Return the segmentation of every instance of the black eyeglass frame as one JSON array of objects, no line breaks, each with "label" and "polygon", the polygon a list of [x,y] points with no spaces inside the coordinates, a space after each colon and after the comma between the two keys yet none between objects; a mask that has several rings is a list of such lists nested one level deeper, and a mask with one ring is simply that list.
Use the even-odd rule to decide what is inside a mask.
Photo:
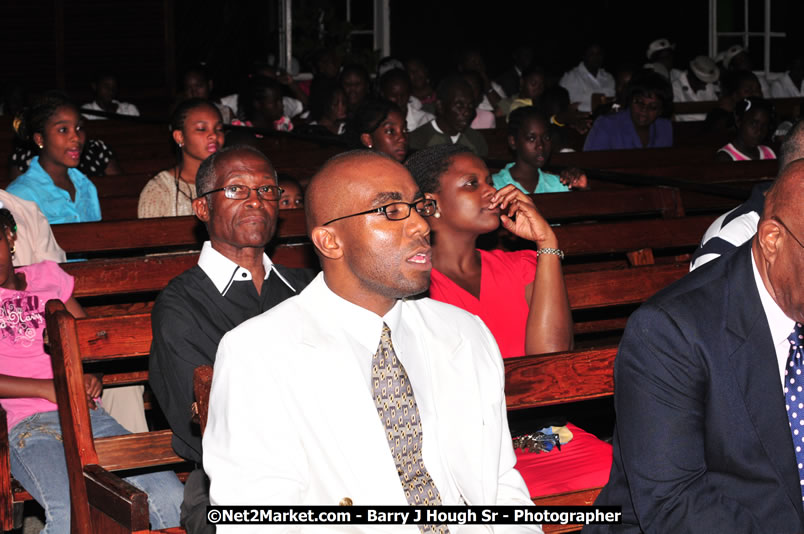
[{"label": "black eyeglass frame", "polygon": [[[257,197],[262,200],[271,201],[278,201],[285,189],[277,185],[267,185],[256,187],[250,187],[238,184],[231,184],[231,185],[211,190],[199,195],[199,197],[222,191],[224,192],[224,196],[228,199],[235,200],[245,200],[251,197],[251,191],[256,191]],[[241,187],[247,190],[248,194],[247,196],[239,199],[233,196],[228,196],[227,191],[232,187]],[[276,190],[276,198],[265,198],[258,193],[261,188],[267,191]]]},{"label": "black eyeglass frame", "polygon": [[[409,218],[413,208],[423,217],[428,217],[433,215],[437,210],[437,203],[435,199],[423,198],[411,203],[401,201],[394,202],[379,207],[353,214],[347,215],[333,219],[321,225],[326,226],[334,222],[348,218],[363,215],[378,213],[382,213],[389,220],[395,221],[402,220]],[[404,205],[408,207],[407,213],[404,217],[392,218],[388,215],[388,208],[398,205]],[[426,214],[423,213],[425,204],[432,205],[432,213]],[[420,204],[423,205],[421,209],[416,206]]]},{"label": "black eyeglass frame", "polygon": [[769,218],[778,222],[797,243],[800,247],[804,248],[804,245],[798,238],[787,226],[778,216],[773,215]]}]

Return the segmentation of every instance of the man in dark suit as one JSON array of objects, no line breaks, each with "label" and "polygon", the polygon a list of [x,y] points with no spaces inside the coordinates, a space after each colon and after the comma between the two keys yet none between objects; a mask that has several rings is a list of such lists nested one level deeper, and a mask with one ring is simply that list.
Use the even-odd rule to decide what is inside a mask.
[{"label": "man in dark suit", "polygon": [[799,401],[795,396],[801,387],[793,381],[801,369],[801,349],[792,344],[794,339],[800,344],[804,319],[804,216],[804,159],[788,165],[768,194],[755,239],[697,270],[651,299],[630,318],[615,364],[615,403],[617,417],[611,477],[595,504],[623,506],[623,525],[586,527],[583,532],[758,532],[791,533],[804,531],[804,442],[804,425],[798,431]]}]

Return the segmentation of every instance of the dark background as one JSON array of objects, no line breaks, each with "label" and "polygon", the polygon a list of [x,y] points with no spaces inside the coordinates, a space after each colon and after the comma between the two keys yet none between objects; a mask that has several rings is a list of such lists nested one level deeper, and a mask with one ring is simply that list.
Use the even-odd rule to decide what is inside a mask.
[{"label": "dark background", "polygon": [[[264,61],[278,49],[278,5],[276,0],[243,0],[235,2],[200,0],[30,0],[3,3],[0,23],[0,84],[21,83],[31,90],[62,88],[79,100],[90,96],[89,84],[97,70],[114,69],[121,81],[121,98],[166,99],[174,94],[177,74],[194,61],[206,61],[215,78],[220,93],[232,92],[254,61]],[[479,4],[455,0],[391,0],[391,54],[400,57],[418,56],[425,60],[436,79],[453,68],[459,50],[469,47],[482,51],[492,77],[510,65],[510,50],[517,44],[532,44],[536,49],[538,62],[554,72],[562,72],[578,64],[584,46],[594,40],[604,45],[607,70],[614,70],[619,63],[641,64],[649,41],[663,36],[676,43],[676,67],[681,67],[694,56],[708,52],[708,2],[701,0],[662,2],[599,0],[595,2],[568,0],[523,2],[504,0]],[[304,61],[315,48],[332,47],[372,68],[378,58],[372,53],[370,35],[344,40],[349,30],[371,25],[371,0],[352,0],[353,25],[345,24],[345,1],[294,0],[294,55]],[[787,31],[788,38],[774,40],[771,70],[784,70],[789,53],[802,50],[804,43],[799,27],[804,17],[804,3],[799,0],[776,0],[773,4],[773,31]],[[721,26],[741,31],[743,0],[719,0]],[[762,0],[751,0],[751,31],[763,29]],[[761,40],[750,47],[756,69],[762,67]],[[722,49],[732,43],[722,40]]]}]

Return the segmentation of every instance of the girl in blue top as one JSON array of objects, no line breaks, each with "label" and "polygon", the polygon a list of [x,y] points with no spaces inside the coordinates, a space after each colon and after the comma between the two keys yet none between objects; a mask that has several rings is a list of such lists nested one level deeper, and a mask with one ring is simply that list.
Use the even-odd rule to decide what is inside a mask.
[{"label": "girl in blue top", "polygon": [[543,113],[533,106],[525,106],[515,110],[509,115],[508,130],[508,146],[515,154],[515,160],[500,171],[492,176],[494,188],[499,189],[511,183],[526,194],[539,193],[566,192],[572,189],[588,189],[588,181],[586,175],[578,169],[567,169],[561,173],[561,177],[542,171],[542,167],[548,162],[552,149],[552,141],[547,119]]},{"label": "girl in blue top", "polygon": [[19,197],[35,202],[51,224],[97,221],[102,218],[97,192],[93,183],[77,169],[86,137],[83,127],[83,120],[75,105],[59,93],[48,93],[26,111],[17,130],[19,135],[26,141],[32,142],[39,150],[38,156],[33,158],[28,171],[18,177],[8,186],[7,191]]}]

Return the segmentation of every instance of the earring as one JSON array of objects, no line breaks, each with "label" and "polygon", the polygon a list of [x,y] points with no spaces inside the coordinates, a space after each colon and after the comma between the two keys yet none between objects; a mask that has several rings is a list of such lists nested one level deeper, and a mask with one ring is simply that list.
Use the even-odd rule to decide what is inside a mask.
[{"label": "earring", "polygon": [[14,245],[13,245],[10,250],[10,253],[13,257],[14,255],[16,250],[16,246]]},{"label": "earring", "polygon": [[440,211],[436,211],[433,215],[434,218],[439,219],[441,216]]},{"label": "earring", "polygon": [[44,146],[43,144],[39,144],[38,146],[40,150],[42,150]]},{"label": "earring", "polygon": [[183,147],[183,143],[178,143],[178,147],[181,148]]},{"label": "earring", "polygon": [[373,148],[373,144],[369,144],[367,147],[370,149]]}]

